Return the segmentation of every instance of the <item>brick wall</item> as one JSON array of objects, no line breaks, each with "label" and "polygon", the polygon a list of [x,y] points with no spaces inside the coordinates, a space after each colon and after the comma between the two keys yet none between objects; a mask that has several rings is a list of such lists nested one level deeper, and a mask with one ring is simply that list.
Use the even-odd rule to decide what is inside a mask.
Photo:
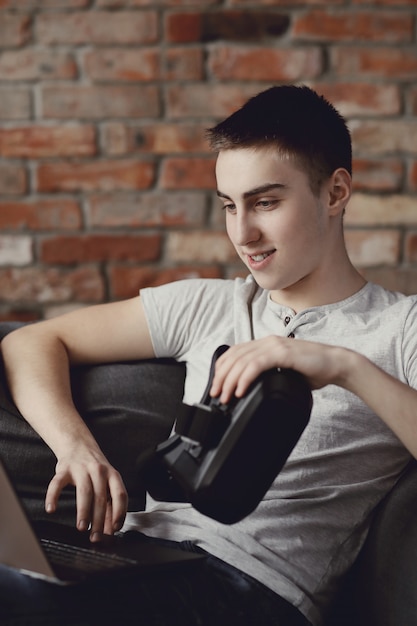
[{"label": "brick wall", "polygon": [[410,294],[417,291],[417,0],[192,0],[0,0],[0,319],[35,319],[51,316],[75,306],[132,296],[142,287],[188,276],[233,276],[243,271],[223,231],[222,216],[214,196],[213,158],[204,142],[203,130],[225,116],[256,92],[278,82],[308,83],[330,98],[348,119],[355,147],[355,193],[346,217],[347,242],[352,259],[367,277]]}]

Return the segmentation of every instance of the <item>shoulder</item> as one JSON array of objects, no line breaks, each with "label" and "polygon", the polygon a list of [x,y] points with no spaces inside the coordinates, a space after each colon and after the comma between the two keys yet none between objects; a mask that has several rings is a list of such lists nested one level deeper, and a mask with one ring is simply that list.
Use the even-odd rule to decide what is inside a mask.
[{"label": "shoulder", "polygon": [[368,283],[366,291],[365,305],[371,308],[376,308],[388,312],[402,310],[405,312],[410,311],[416,308],[417,300],[417,295],[407,295],[400,292],[389,290],[380,285],[373,283]]},{"label": "shoulder", "polygon": [[370,328],[379,327],[381,335],[387,339],[391,338],[391,342],[395,338],[402,343],[402,346],[409,344],[417,347],[416,341],[417,335],[417,295],[408,295],[398,292],[388,290],[378,285],[370,284],[367,293],[367,312],[366,317]]}]

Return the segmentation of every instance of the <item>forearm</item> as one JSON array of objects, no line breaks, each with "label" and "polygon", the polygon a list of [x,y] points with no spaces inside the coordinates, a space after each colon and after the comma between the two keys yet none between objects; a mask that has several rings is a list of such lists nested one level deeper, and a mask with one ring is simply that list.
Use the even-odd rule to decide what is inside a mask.
[{"label": "forearm", "polygon": [[69,358],[64,345],[56,338],[49,338],[40,333],[33,333],[27,327],[9,335],[2,341],[2,348],[9,387],[15,404],[22,414],[58,457],[64,454],[74,446],[84,443],[93,447],[97,446],[90,432],[76,410],[72,400],[69,371]]},{"label": "forearm", "polygon": [[19,410],[57,456],[56,472],[47,489],[45,501],[46,510],[52,512],[56,509],[59,497],[64,487],[70,484],[75,485],[77,497],[77,527],[81,530],[86,530],[91,526],[91,540],[99,540],[104,532],[110,534],[121,528],[127,509],[127,495],[121,476],[107,461],[94,438],[75,408],[72,398],[70,380],[70,361],[66,347],[57,334],[52,332],[45,333],[41,327],[33,330],[28,327],[6,336],[2,345],[6,371],[11,393]]},{"label": "forearm", "polygon": [[306,376],[312,389],[317,389],[333,384],[350,391],[363,400],[387,425],[398,437],[417,459],[417,391],[386,373],[364,356],[347,348],[274,336],[271,336],[234,346],[228,350],[218,359],[211,394],[226,404],[235,393],[238,397],[243,395],[251,382],[262,372],[272,367],[293,368]]}]

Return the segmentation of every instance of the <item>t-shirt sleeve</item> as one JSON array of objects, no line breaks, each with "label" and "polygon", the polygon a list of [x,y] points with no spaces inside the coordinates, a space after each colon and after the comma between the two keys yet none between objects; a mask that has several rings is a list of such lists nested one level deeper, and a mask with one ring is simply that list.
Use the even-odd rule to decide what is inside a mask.
[{"label": "t-shirt sleeve", "polygon": [[143,289],[140,293],[156,357],[170,357],[181,360],[183,354],[188,351],[192,342],[197,338],[201,339],[215,329],[222,315],[223,307],[227,306],[228,294],[230,290],[230,282],[218,279],[187,279],[152,288]]}]

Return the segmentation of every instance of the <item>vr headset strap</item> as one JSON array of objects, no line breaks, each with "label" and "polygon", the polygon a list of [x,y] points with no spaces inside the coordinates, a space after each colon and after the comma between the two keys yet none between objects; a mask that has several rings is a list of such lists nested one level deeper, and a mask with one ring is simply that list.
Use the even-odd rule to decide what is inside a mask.
[{"label": "vr headset strap", "polygon": [[201,402],[193,406],[183,405],[183,409],[176,419],[175,432],[180,435],[200,444],[205,448],[215,447],[230,422],[230,418],[225,407],[219,403],[216,410],[209,409],[208,404],[210,400],[209,394],[214,376],[216,359],[230,347],[226,345],[221,345],[214,353],[212,358],[208,382],[204,393]]}]

